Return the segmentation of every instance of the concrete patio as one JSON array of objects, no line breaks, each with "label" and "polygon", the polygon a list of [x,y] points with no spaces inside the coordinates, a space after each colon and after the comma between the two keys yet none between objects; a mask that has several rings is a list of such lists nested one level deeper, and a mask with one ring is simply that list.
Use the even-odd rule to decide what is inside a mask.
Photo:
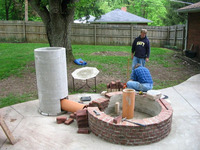
[{"label": "concrete patio", "polygon": [[[92,133],[88,134],[78,134],[77,131],[78,130],[77,126],[76,121],[70,125],[60,124],[56,124],[56,116],[43,116],[38,113],[39,104],[39,100],[36,100],[10,106],[0,109],[0,113],[4,118],[7,125],[11,131],[13,135],[16,140],[16,144],[12,145],[7,138],[2,129],[0,129],[0,150],[25,150],[29,149],[34,150],[46,149],[51,150],[57,150],[61,149],[70,150],[85,149],[90,150],[117,150],[128,150],[130,149],[139,150],[199,150],[200,148],[200,128],[199,130],[200,120],[200,73],[190,78],[184,82],[178,85],[164,89],[158,90],[164,95],[168,96],[168,101],[170,101],[174,112],[173,111],[172,129],[170,133],[167,137],[160,141],[149,145],[135,146],[131,146],[121,145],[110,143],[96,136]],[[83,94],[68,95],[70,100],[78,101],[82,96],[91,96],[93,100],[102,96],[98,94],[83,93]]]}]

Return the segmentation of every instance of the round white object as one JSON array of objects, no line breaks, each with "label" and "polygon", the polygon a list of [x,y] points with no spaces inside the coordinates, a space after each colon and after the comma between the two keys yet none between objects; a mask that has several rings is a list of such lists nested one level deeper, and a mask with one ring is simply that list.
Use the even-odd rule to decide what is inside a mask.
[{"label": "round white object", "polygon": [[76,69],[72,74],[73,78],[75,79],[84,80],[96,77],[98,75],[99,71],[97,68],[91,67],[84,67],[82,68]]},{"label": "round white object", "polygon": [[39,112],[44,115],[57,115],[61,112],[60,99],[64,98],[64,97],[68,96],[68,87],[67,74],[66,53],[65,48],[61,47],[45,47],[43,48],[39,48],[34,50],[35,59],[36,77],[37,81],[37,85],[39,101]]}]

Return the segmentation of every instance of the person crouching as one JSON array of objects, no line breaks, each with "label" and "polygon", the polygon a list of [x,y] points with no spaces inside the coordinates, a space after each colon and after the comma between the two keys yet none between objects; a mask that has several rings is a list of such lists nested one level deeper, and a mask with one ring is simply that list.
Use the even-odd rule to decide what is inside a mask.
[{"label": "person crouching", "polygon": [[133,81],[131,80],[127,82],[127,88],[134,89],[137,91],[147,92],[147,91],[152,89],[153,87],[153,82],[150,72],[147,68],[140,65],[141,64],[136,64],[134,68],[135,68],[134,73],[132,75],[131,79],[133,79]]}]

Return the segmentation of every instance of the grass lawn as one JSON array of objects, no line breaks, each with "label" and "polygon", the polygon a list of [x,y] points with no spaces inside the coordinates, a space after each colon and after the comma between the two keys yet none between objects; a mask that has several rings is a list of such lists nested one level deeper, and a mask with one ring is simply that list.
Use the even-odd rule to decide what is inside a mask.
[{"label": "grass lawn", "polygon": [[[81,58],[89,64],[87,66],[95,67],[99,69],[101,73],[99,78],[103,77],[101,83],[97,84],[97,89],[100,91],[106,90],[106,84],[102,81],[106,78],[110,79],[109,81],[114,78],[118,79],[122,79],[123,82],[126,82],[127,78],[127,63],[130,58],[131,46],[105,46],[83,45],[72,45],[74,57],[77,58]],[[48,44],[28,43],[0,43],[0,86],[2,81],[8,79],[11,77],[18,79],[19,78],[24,79],[24,73],[29,72],[35,73],[35,67],[27,67],[27,65],[34,62],[34,48],[48,47]],[[173,86],[182,82],[197,72],[188,72],[187,76],[180,71],[188,71],[183,67],[185,67],[179,59],[172,57],[176,53],[173,51],[168,49],[152,47],[151,50],[150,62],[145,65],[150,69],[155,84],[153,89],[160,89],[168,87]],[[0,87],[0,108],[3,107],[30,100],[35,99],[37,94],[30,93],[25,93],[18,95],[12,92],[6,95],[2,96],[1,94],[5,89],[2,87]],[[76,65],[71,65],[67,67],[72,70],[78,67]],[[178,75],[179,77],[175,77],[171,79],[172,74]],[[130,66],[132,61],[129,61]],[[74,93],[69,90],[70,93]]]},{"label": "grass lawn", "polygon": [[12,75],[19,76],[21,76],[23,71],[25,68],[26,64],[34,60],[34,51],[32,51],[36,48],[42,47],[46,47],[49,45],[47,44],[42,44],[28,43],[24,44],[8,43],[0,43],[0,79],[3,79],[8,77]]}]

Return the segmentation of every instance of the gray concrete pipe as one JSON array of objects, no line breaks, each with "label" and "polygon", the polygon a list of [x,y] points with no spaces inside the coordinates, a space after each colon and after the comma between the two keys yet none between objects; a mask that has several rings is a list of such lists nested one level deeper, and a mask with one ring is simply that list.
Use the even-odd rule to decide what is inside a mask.
[{"label": "gray concrete pipe", "polygon": [[36,75],[38,92],[39,104],[39,112],[43,115],[57,115],[61,113],[60,99],[64,98],[64,97],[68,96],[68,87],[67,74],[66,53],[65,48],[59,47],[46,47],[42,48],[34,49],[35,61]]}]

